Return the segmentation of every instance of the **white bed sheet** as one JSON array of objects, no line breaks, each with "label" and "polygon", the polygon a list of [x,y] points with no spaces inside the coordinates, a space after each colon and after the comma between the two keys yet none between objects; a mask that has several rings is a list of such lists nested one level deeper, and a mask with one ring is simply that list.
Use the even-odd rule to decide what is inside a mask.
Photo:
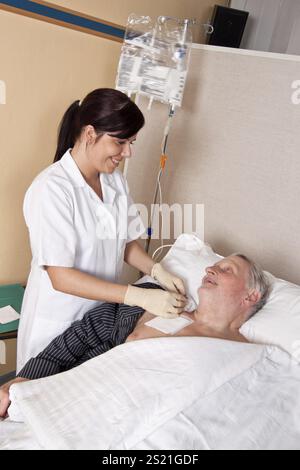
[{"label": "white bed sheet", "polygon": [[45,379],[15,386],[12,393],[15,406],[21,409],[28,425],[8,422],[0,422],[0,449],[192,449],[300,449],[300,367],[288,354],[275,347],[269,347],[202,338],[160,338],[125,344],[69,372]]},{"label": "white bed sheet", "polygon": [[4,421],[0,421],[0,450],[42,450],[44,449],[40,446],[35,438],[33,433],[29,427],[24,423],[17,423],[12,421],[8,419]]}]

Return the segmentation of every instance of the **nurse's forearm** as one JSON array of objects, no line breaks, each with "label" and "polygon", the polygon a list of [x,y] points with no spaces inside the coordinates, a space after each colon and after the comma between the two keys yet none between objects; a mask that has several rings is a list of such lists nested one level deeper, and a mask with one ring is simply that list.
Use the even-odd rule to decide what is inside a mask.
[{"label": "nurse's forearm", "polygon": [[144,273],[150,275],[153,267],[155,263],[152,259],[144,250],[136,240],[132,242],[128,243],[126,247],[124,259],[126,263]]},{"label": "nurse's forearm", "polygon": [[123,303],[128,286],[125,286],[116,284],[102,280],[93,276],[72,268],[52,267],[46,267],[46,269],[54,289],[61,292],[80,297],[92,300],[96,300],[115,303]]}]

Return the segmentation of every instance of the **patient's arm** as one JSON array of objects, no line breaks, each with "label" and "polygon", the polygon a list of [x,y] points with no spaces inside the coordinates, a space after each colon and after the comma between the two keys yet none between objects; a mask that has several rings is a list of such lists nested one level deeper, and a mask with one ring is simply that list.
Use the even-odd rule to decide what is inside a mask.
[{"label": "patient's arm", "polygon": [[74,322],[64,333],[54,339],[37,357],[30,359],[17,376],[33,380],[57,374],[76,366],[89,350],[97,348],[98,355],[111,348],[110,342],[112,329],[115,323],[115,316],[118,308],[118,304],[102,304],[87,313],[81,321]]},{"label": "patient's arm", "polygon": [[[107,351],[119,343],[113,337],[113,333],[118,319],[120,315],[120,309],[127,307],[123,313],[130,316],[133,309],[135,316],[139,311],[143,312],[143,309],[110,303],[104,303],[91,310],[84,316],[82,320],[74,323],[64,333],[53,340],[47,348],[39,354],[36,358],[32,358],[19,373],[19,377],[30,379],[37,379],[60,373],[76,366]],[[157,289],[161,287],[159,287],[150,283],[140,284],[140,288]],[[120,331],[121,339],[124,332]]]}]

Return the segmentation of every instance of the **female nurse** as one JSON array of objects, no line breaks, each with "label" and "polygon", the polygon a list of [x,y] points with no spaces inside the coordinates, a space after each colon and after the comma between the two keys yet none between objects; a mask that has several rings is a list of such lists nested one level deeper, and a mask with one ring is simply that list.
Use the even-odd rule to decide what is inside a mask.
[{"label": "female nurse", "polygon": [[[183,282],[162,268],[161,264],[156,264],[139,245],[137,241],[144,231],[142,222],[128,192],[128,186],[121,173],[117,169],[120,163],[131,156],[131,147],[144,123],[144,118],[140,110],[124,93],[111,89],[99,89],[90,93],[82,102],[75,101],[66,112],[61,123],[54,163],[37,176],[26,193],[24,204],[24,217],[29,230],[32,258],[31,268],[22,308],[18,339],[18,372],[26,362],[44,349],[50,341],[69,327],[71,323],[82,318],[87,311],[104,301],[139,306],[156,315],[173,317],[182,312],[186,301]],[[118,284],[124,260],[131,266],[155,278],[167,291],[151,290]]]}]

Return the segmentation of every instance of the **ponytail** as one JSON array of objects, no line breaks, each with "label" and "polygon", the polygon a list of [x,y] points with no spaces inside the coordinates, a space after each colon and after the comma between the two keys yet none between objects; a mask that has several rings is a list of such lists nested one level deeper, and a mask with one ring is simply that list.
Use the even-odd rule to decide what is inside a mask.
[{"label": "ponytail", "polygon": [[64,115],[59,127],[58,139],[57,148],[55,156],[54,163],[60,160],[65,153],[68,149],[73,148],[78,135],[78,118],[80,106],[80,102],[81,101],[77,100],[68,108]]},{"label": "ponytail", "polygon": [[111,134],[121,139],[127,139],[134,136],[144,126],[145,122],[143,114],[134,102],[126,95],[118,90],[102,88],[93,91],[87,95],[80,105],[79,100],[72,104],[66,112],[60,124],[57,149],[54,162],[59,161],[69,148],[73,148],[81,133],[85,126],[92,125],[98,137],[106,133]]}]

